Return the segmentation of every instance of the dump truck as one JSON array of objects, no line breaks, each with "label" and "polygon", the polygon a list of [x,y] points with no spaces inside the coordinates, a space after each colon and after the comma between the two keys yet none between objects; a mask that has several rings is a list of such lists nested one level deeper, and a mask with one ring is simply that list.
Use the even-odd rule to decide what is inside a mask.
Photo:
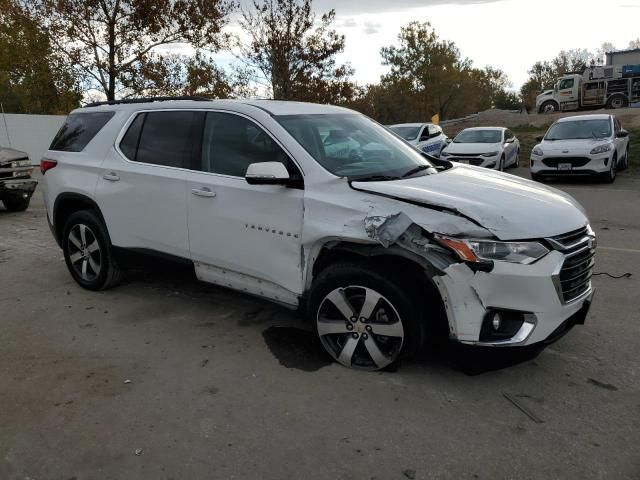
[{"label": "dump truck", "polygon": [[549,113],[563,111],[585,110],[603,108],[615,109],[628,107],[632,103],[640,102],[640,65],[625,65],[623,66],[589,67],[582,73],[567,74],[559,78],[553,89],[542,92],[536,99],[536,108],[539,113]]}]

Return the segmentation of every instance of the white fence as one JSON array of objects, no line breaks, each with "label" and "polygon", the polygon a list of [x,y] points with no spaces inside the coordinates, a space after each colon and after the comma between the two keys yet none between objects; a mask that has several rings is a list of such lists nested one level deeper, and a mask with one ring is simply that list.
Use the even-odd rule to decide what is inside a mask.
[{"label": "white fence", "polygon": [[3,114],[0,113],[0,146],[8,147],[27,152],[31,161],[34,165],[39,163],[44,153],[48,148],[53,138],[65,120],[66,116],[49,115]]}]

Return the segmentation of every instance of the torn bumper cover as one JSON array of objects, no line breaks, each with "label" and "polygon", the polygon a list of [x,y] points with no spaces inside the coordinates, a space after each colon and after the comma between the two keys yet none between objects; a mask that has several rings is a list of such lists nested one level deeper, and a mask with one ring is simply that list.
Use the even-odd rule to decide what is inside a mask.
[{"label": "torn bumper cover", "polygon": [[31,197],[35,190],[38,183],[37,180],[30,178],[25,179],[5,180],[0,179],[0,195],[7,194],[25,197]]},{"label": "torn bumper cover", "polygon": [[555,340],[559,331],[565,332],[576,323],[584,323],[593,293],[590,282],[584,292],[566,303],[558,286],[557,277],[567,257],[561,252],[554,249],[533,264],[525,264],[495,261],[490,271],[477,270],[460,261],[425,235],[423,230],[403,212],[385,217],[366,217],[365,228],[368,236],[386,247],[397,245],[423,257],[435,267],[429,276],[440,292],[446,310],[451,338],[464,343],[491,346],[522,346]]}]

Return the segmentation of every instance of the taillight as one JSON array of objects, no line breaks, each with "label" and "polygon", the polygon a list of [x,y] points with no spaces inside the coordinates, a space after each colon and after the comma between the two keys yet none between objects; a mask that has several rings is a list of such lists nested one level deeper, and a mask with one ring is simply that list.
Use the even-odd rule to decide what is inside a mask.
[{"label": "taillight", "polygon": [[40,164],[40,170],[43,175],[49,170],[57,166],[57,161],[55,160],[45,159],[41,159]]}]

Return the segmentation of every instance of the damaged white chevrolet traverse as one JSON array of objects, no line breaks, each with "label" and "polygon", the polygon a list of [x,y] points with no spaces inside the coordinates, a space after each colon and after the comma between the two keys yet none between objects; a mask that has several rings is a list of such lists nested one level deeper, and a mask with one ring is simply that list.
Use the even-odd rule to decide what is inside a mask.
[{"label": "damaged white chevrolet traverse", "polygon": [[122,251],[158,252],[191,261],[199,279],[301,309],[313,325],[320,344],[333,359],[348,367],[369,370],[385,368],[421,349],[430,335],[441,333],[460,343],[508,347],[545,344],[585,320],[592,296],[591,278],[596,241],[583,210],[569,194],[504,173],[428,158],[367,117],[340,107],[279,101],[209,101],[193,98],[177,100],[137,100],[96,104],[71,112],[41,163],[48,219],[72,277],[84,288],[98,290],[114,286],[122,276]]}]

